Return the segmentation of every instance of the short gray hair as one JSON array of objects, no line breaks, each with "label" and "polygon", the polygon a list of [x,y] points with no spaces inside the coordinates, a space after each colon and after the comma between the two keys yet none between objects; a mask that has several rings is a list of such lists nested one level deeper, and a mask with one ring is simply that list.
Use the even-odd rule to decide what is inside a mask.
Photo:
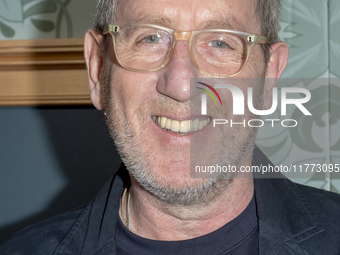
[{"label": "short gray hair", "polygon": [[[278,35],[278,30],[280,14],[281,0],[256,0],[255,13],[257,17],[261,31],[262,35],[266,36],[269,40],[268,45],[272,45],[277,41]],[[106,25],[114,21],[117,4],[119,0],[96,0],[97,4],[96,7],[96,11],[93,28],[100,33],[103,33]],[[267,45],[262,45],[263,50],[265,54],[264,56],[267,63],[269,59],[269,50]]]},{"label": "short gray hair", "polygon": [[100,33],[103,33],[105,28],[108,23],[112,23],[115,19],[115,14],[117,6],[118,0],[96,0],[96,15],[95,13],[93,28]]},{"label": "short gray hair", "polygon": [[268,38],[268,44],[263,44],[261,45],[264,55],[265,63],[268,63],[270,57],[269,46],[277,42],[278,38],[279,23],[280,19],[281,0],[256,0],[255,13],[259,23],[261,34]]}]

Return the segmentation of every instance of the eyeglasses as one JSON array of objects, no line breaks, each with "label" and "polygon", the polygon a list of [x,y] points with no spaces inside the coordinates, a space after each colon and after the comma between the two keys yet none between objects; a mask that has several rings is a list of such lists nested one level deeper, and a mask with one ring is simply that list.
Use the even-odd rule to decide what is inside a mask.
[{"label": "eyeglasses", "polygon": [[128,23],[113,23],[108,25],[104,35],[110,33],[113,38],[113,45],[117,63],[122,67],[130,71],[145,72],[150,72],[158,70],[164,67],[170,60],[176,44],[176,41],[183,40],[188,42],[191,59],[197,69],[203,74],[211,77],[220,78],[235,76],[242,72],[248,61],[252,48],[257,44],[266,44],[268,41],[265,36],[229,30],[219,29],[213,29],[184,32],[180,32],[164,27],[150,24]]}]

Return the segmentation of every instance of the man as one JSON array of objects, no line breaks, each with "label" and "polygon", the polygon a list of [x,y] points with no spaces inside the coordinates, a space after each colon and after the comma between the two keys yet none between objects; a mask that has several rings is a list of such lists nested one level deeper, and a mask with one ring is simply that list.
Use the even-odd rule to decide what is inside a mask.
[{"label": "man", "polygon": [[[220,164],[227,163],[237,167],[270,162],[256,148],[253,152],[256,130],[249,128],[230,129],[213,132],[211,119],[222,114],[231,116],[231,94],[226,91],[220,92],[224,107],[212,111],[208,117],[191,112],[200,97],[200,90],[193,91],[189,78],[226,77],[260,80],[266,78],[262,83],[251,83],[258,102],[256,107],[270,108],[272,90],[286,65],[288,56],[287,44],[276,41],[279,12],[279,1],[249,0],[139,0],[109,1],[99,0],[94,30],[89,30],[85,37],[85,55],[88,71],[91,100],[97,109],[104,111],[109,129],[124,163],[112,181],[106,185],[94,201],[87,206],[38,224],[16,235],[0,249],[1,254],[216,254],[340,254],[339,229],[338,221],[340,200],[338,195],[294,184],[286,179],[254,179],[247,174],[241,178],[236,174],[211,178],[190,178],[190,156],[199,161],[210,156]],[[198,154],[191,154],[190,143],[197,142],[205,135],[216,142],[214,149],[210,145],[194,149]],[[242,82],[238,87],[246,94],[247,86]],[[247,108],[245,116],[248,120],[251,114]],[[196,116],[197,122],[190,122],[192,116]]]}]

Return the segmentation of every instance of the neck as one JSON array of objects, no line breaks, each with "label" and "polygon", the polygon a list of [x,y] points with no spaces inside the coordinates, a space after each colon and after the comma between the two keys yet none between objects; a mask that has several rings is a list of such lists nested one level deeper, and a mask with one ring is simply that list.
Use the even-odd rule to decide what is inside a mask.
[{"label": "neck", "polygon": [[130,221],[131,231],[140,236],[148,239],[170,241],[191,239],[208,234],[220,228],[234,219],[243,212],[250,202],[254,191],[253,178],[235,178],[231,184],[226,189],[221,191],[217,198],[209,204],[203,204],[187,206],[170,205],[161,201],[147,191],[131,176],[130,201]]}]

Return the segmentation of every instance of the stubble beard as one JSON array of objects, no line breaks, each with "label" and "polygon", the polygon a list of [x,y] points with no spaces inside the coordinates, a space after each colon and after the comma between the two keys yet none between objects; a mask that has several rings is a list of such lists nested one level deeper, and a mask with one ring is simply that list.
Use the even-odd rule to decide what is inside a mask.
[{"label": "stubble beard", "polygon": [[[232,174],[227,176],[224,174],[218,174],[211,178],[204,178],[199,184],[178,188],[169,187],[158,182],[154,177],[153,171],[157,169],[152,169],[151,164],[154,156],[145,150],[146,147],[138,137],[142,137],[148,125],[143,125],[138,135],[133,132],[131,123],[124,113],[124,108],[119,102],[118,94],[112,93],[112,76],[115,66],[112,70],[110,65],[104,65],[102,71],[102,93],[106,114],[106,123],[122,160],[128,171],[139,184],[146,190],[162,202],[168,205],[175,206],[186,206],[204,204],[208,204],[216,199],[224,191],[230,186],[237,174]],[[253,149],[257,132],[257,128],[252,128],[245,132],[223,132],[222,149],[219,150],[217,158],[221,165],[231,164],[239,167],[244,157],[249,151]],[[190,108],[189,103],[185,104],[181,104],[165,96],[161,95],[159,97],[144,101],[139,108],[139,119],[140,123],[145,123],[146,118],[150,118],[150,110],[153,107],[166,107],[177,111],[188,112]],[[229,155],[225,155],[224,151],[230,151]],[[262,89],[258,94],[262,95]],[[246,118],[254,115],[249,114]],[[187,169],[188,173],[191,170]]]}]

